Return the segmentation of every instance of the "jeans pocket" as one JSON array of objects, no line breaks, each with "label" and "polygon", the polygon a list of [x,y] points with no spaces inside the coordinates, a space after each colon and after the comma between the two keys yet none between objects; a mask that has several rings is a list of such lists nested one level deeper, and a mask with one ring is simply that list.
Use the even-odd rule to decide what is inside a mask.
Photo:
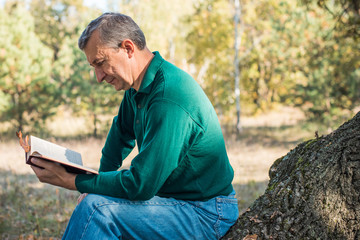
[{"label": "jeans pocket", "polygon": [[218,236],[216,237],[220,238],[224,235],[225,235],[232,225],[234,225],[238,218],[239,217],[238,202],[236,198],[217,198],[216,205],[219,216],[219,218],[214,227],[216,232]]}]

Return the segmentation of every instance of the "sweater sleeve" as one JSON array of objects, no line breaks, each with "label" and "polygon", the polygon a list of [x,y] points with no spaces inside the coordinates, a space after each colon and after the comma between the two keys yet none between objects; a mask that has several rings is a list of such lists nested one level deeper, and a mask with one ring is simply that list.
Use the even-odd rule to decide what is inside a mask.
[{"label": "sweater sleeve", "polygon": [[121,166],[123,161],[129,154],[135,146],[135,136],[133,130],[133,118],[134,114],[128,99],[128,94],[125,94],[124,98],[120,106],[118,116],[114,117],[113,121],[104,146],[102,150],[102,154],[99,171],[101,172],[114,171],[118,170]]},{"label": "sweater sleeve", "polygon": [[175,104],[170,102],[156,102],[150,107],[149,112],[145,121],[145,130],[144,139],[138,154],[132,161],[130,169],[126,170],[106,172],[102,172],[98,175],[78,175],[76,179],[76,186],[80,192],[94,193],[136,200],[144,200],[152,198],[157,193],[174,170],[179,167],[180,163],[186,154],[190,145],[194,140],[199,132],[193,129],[198,127],[191,118],[182,108]]}]

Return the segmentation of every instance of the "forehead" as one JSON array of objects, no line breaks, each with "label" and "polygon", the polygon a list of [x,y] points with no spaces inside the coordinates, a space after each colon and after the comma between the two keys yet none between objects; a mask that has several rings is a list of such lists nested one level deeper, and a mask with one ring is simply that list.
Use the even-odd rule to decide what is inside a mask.
[{"label": "forehead", "polygon": [[93,63],[95,60],[104,56],[104,54],[103,52],[105,48],[101,42],[99,33],[96,29],[91,35],[84,49],[84,53],[86,54],[87,59],[89,63]]}]

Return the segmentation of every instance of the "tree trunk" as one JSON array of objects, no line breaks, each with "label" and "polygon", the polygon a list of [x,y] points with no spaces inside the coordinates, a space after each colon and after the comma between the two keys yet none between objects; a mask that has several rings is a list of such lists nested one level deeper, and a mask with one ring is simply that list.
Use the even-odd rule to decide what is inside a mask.
[{"label": "tree trunk", "polygon": [[[235,90],[236,110],[237,116],[236,129],[238,133],[242,133],[241,116],[240,94],[240,80],[239,51],[241,43],[243,30],[242,22],[243,24],[241,13],[241,7],[240,0],[235,0],[234,4],[235,6],[234,24],[235,32],[234,36],[235,40],[234,48],[235,54],[234,58],[235,80]],[[239,24],[241,29],[239,30]]]},{"label": "tree trunk", "polygon": [[333,239],[360,239],[360,111],[355,117],[327,136],[322,136],[302,143],[292,150],[285,156],[276,160],[269,170],[270,181],[264,194],[257,199],[246,212],[241,215],[236,223],[222,239]]},{"label": "tree trunk", "polygon": [[97,118],[97,114],[94,113],[93,116],[93,127],[94,125],[93,132],[93,137],[97,138],[97,122],[98,122]]}]

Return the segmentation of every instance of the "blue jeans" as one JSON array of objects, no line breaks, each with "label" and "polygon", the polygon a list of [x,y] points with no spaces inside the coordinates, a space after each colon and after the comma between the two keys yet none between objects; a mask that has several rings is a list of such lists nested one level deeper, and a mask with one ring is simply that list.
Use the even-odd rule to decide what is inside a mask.
[{"label": "blue jeans", "polygon": [[169,239],[173,240],[180,239],[193,240],[212,239],[220,239],[236,221],[238,217],[238,207],[234,192],[228,196],[219,196],[204,202],[202,201],[190,201],[178,200],[171,198],[162,198],[156,196],[149,200],[145,201],[134,201],[93,194],[89,194],[75,209],[62,238],[74,240],[83,239],[139,239],[143,240],[148,239]]}]

